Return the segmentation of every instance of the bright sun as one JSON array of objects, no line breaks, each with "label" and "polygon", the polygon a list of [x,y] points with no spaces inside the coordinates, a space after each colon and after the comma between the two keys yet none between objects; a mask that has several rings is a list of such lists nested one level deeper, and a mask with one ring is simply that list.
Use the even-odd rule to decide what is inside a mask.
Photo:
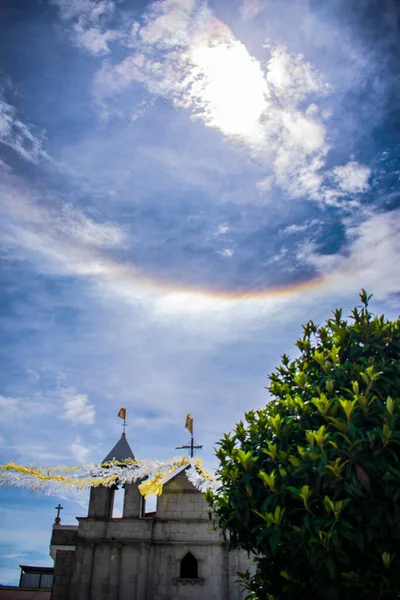
[{"label": "bright sun", "polygon": [[185,104],[194,106],[195,116],[201,117],[207,125],[220,129],[226,136],[256,137],[259,129],[259,121],[267,106],[268,86],[258,61],[250,56],[243,44],[236,40],[223,41],[212,46],[208,40],[193,44],[187,57],[192,66],[191,71],[184,82],[185,92]]}]

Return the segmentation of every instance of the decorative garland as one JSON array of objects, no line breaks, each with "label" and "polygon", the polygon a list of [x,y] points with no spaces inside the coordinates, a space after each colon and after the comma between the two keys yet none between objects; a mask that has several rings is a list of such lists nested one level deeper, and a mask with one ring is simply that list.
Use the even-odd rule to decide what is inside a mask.
[{"label": "decorative garland", "polygon": [[121,485],[137,481],[141,481],[138,487],[144,497],[151,495],[161,495],[164,483],[181,467],[187,466],[186,474],[189,480],[199,491],[204,492],[209,489],[215,490],[219,487],[216,478],[205,471],[199,458],[191,459],[183,456],[164,461],[127,460],[122,463],[115,461],[100,465],[38,467],[24,466],[11,462],[5,465],[0,465],[0,486],[13,487],[20,487],[32,491],[41,491],[50,495],[58,495],[67,488],[80,490],[91,487]]}]

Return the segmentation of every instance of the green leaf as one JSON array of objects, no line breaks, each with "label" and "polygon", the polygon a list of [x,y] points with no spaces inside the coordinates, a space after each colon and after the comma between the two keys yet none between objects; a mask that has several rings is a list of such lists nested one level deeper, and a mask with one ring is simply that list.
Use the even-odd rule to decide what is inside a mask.
[{"label": "green leaf", "polygon": [[277,546],[278,546],[280,540],[281,534],[280,528],[278,527],[277,527],[272,530],[271,536],[270,534],[269,539],[269,545],[271,550],[273,554],[275,554]]},{"label": "green leaf", "polygon": [[275,470],[268,474],[263,471],[261,469],[257,475],[261,478],[265,485],[271,489],[271,491],[276,492],[275,484],[276,478]]}]

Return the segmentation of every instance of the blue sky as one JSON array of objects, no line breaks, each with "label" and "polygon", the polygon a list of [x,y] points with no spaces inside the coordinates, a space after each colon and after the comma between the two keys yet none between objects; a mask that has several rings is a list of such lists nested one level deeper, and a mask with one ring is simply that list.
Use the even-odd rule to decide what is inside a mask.
[{"label": "blue sky", "polygon": [[[221,435],[232,427],[247,409],[267,403],[267,377],[284,353],[292,354],[302,323],[311,318],[321,323],[338,304],[347,310],[356,303],[362,286],[374,295],[374,309],[394,318],[399,308],[400,213],[399,150],[398,7],[394,1],[377,2],[289,0],[159,0],[152,3],[117,0],[5,0],[0,10],[0,120],[1,340],[0,406],[2,414],[1,462],[12,460],[25,464],[72,464],[100,461],[121,434],[121,421],[115,416],[122,405],[128,408],[128,438],[138,458],[169,458],[187,437],[183,427],[186,413],[191,411],[207,467],[214,468],[213,447]],[[58,499],[0,487],[0,582],[17,581],[19,563],[51,564],[47,545]],[[63,523],[85,513],[85,496],[63,498]]]}]

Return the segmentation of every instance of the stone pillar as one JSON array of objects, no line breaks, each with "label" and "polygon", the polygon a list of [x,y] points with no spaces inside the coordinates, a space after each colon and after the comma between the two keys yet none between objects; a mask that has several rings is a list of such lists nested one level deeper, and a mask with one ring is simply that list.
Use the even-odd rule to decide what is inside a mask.
[{"label": "stone pillar", "polygon": [[108,543],[96,543],[93,561],[93,570],[90,600],[109,600],[110,571],[111,565],[111,548]]},{"label": "stone pillar", "polygon": [[73,574],[71,580],[71,600],[77,600],[79,593],[79,589],[82,577],[82,572],[83,562],[85,547],[83,544],[78,544],[75,551],[76,555],[75,566]]},{"label": "stone pillar", "polygon": [[109,578],[109,600],[118,600],[119,592],[120,565],[120,559],[121,547],[119,544],[111,547],[110,563]]},{"label": "stone pillar", "polygon": [[112,514],[114,498],[114,489],[108,487],[102,486],[92,487],[90,491],[90,495],[88,515],[89,518],[111,518]]},{"label": "stone pillar", "polygon": [[123,510],[123,518],[139,518],[144,516],[145,505],[145,501],[139,490],[137,482],[125,484],[125,488]]},{"label": "stone pillar", "polygon": [[132,544],[124,544],[121,549],[121,558],[120,579],[119,600],[123,600],[127,599],[132,600],[138,600],[138,594],[137,590],[138,584],[139,558],[139,546]]},{"label": "stone pillar", "polygon": [[92,579],[93,571],[93,557],[95,548],[94,544],[89,544],[84,547],[83,552],[83,556],[81,568],[81,574],[80,581],[73,591],[72,599],[76,600],[90,600],[91,596]]},{"label": "stone pillar", "polygon": [[51,596],[52,600],[70,600],[70,588],[75,559],[75,550],[58,550],[56,554],[54,575],[54,579]]},{"label": "stone pillar", "polygon": [[139,546],[138,567],[137,595],[137,600],[147,600],[147,574],[149,554],[149,548],[148,544],[141,543]]}]

